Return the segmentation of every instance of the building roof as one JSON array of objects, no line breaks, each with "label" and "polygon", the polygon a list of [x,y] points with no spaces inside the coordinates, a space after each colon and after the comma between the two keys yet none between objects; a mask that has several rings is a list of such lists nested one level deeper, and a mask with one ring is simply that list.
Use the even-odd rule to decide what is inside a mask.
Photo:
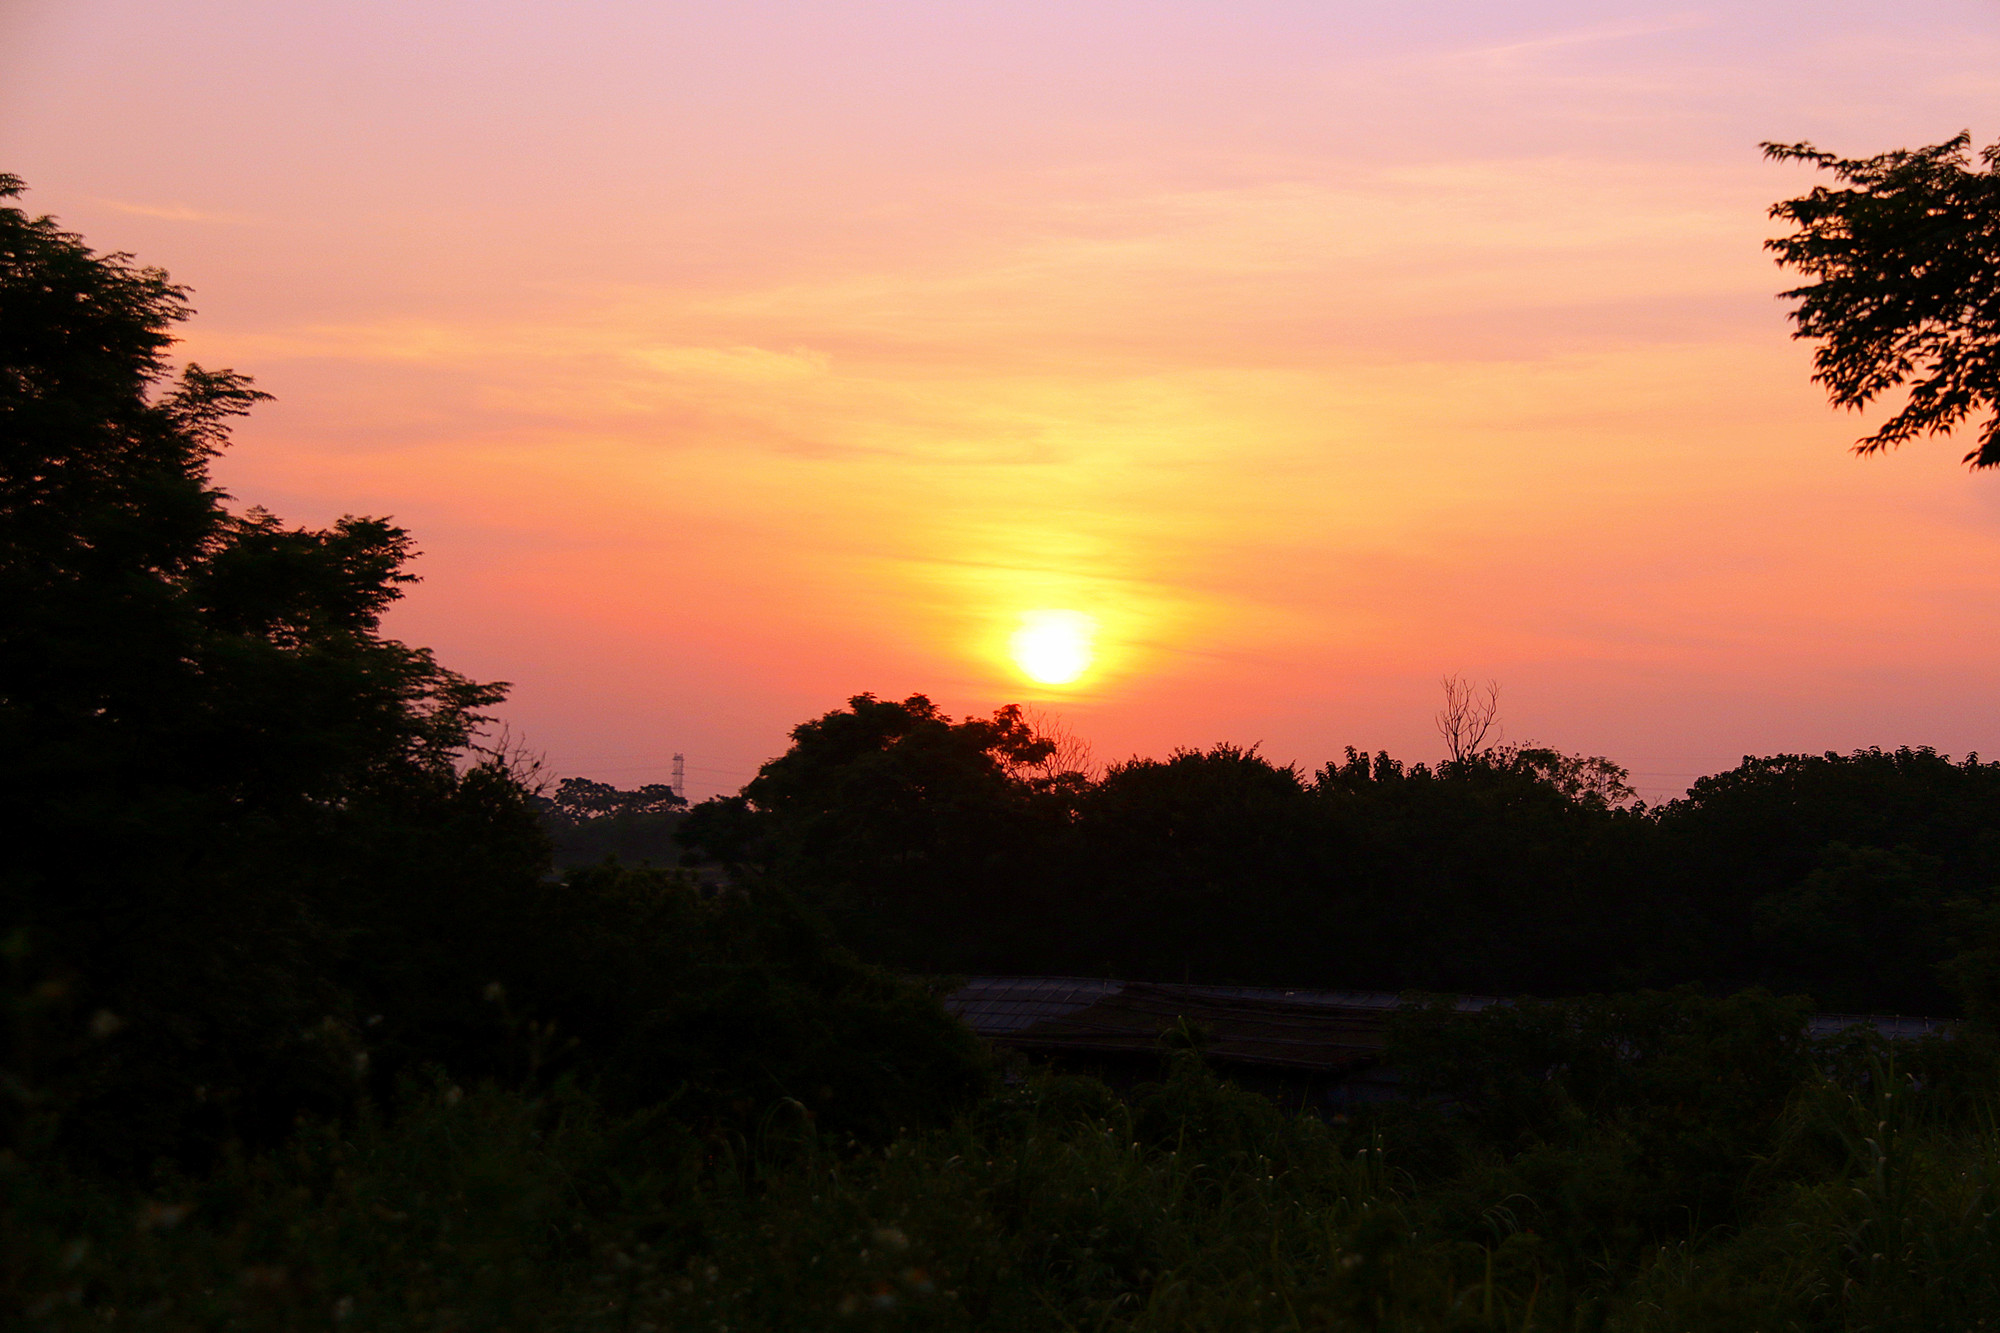
[{"label": "building roof", "polygon": [[[1205,1054],[1223,1062],[1325,1072],[1348,1071],[1376,1061],[1386,1041],[1387,1016],[1401,1001],[1396,995],[1124,982],[1098,979],[974,977],[945,1003],[979,1034],[1013,1047],[1042,1053],[1135,1054],[1158,1052],[1162,1035],[1184,1019],[1195,1028]],[[1465,1000],[1460,1007],[1477,1008],[1491,1001]]]},{"label": "building roof", "polygon": [[[982,1036],[1034,1052],[1114,1055],[1158,1052],[1162,1035],[1184,1018],[1197,1028],[1205,1054],[1222,1062],[1331,1073],[1349,1072],[1376,1063],[1385,1044],[1388,1014],[1406,1002],[1401,994],[1150,983],[1067,977],[974,977],[945,1000],[946,1007]],[[1909,1039],[1951,1027],[1944,1019],[1818,1013],[1809,1020],[1809,1033],[1820,1038],[1858,1025],[1871,1026],[1887,1038]],[[1454,999],[1459,1010],[1475,1011],[1504,1002],[1496,997],[1471,996]]]},{"label": "building roof", "polygon": [[1133,983],[1075,1012],[1043,1019],[1010,1035],[1009,1045],[1049,1053],[1135,1054],[1158,1051],[1163,1034],[1184,1022],[1192,1027],[1203,1053],[1218,1061],[1328,1072],[1352,1069],[1376,1061],[1387,1039],[1386,1011],[1292,1003],[1281,999],[1197,994],[1191,988]]}]

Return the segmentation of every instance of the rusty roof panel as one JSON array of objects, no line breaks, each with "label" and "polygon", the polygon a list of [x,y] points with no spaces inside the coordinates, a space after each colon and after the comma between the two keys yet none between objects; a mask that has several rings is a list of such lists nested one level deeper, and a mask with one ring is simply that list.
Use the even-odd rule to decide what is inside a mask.
[{"label": "rusty roof panel", "polygon": [[1386,1040],[1386,1012],[1375,1008],[1345,1008],[1275,999],[1201,994],[1193,987],[1132,983],[1087,1005],[996,1035],[1010,1046],[1045,1053],[1144,1054],[1159,1051],[1161,1035],[1185,1019],[1205,1036],[1204,1054],[1220,1062],[1258,1065],[1327,1072],[1346,1070],[1376,1061]]},{"label": "rusty roof panel", "polygon": [[1093,978],[973,978],[944,1001],[947,1008],[983,1037],[1001,1037],[1046,1019],[1073,1013],[1123,989],[1126,983]]},{"label": "rusty roof panel", "polygon": [[[1334,1071],[1372,1062],[1385,1043],[1387,1015],[1405,999],[1393,993],[1297,990],[1211,985],[1134,983],[1074,977],[974,977],[945,1000],[946,1007],[981,1035],[1016,1047],[1044,1052],[1134,1053],[1159,1050],[1159,1037],[1183,1017],[1207,1031],[1214,1041],[1204,1049],[1212,1058],[1227,1062]],[[1871,1027],[1889,1038],[1909,1038],[1952,1028],[1948,1021],[1897,1016],[1817,1014],[1808,1021],[1810,1034],[1822,1038],[1854,1025]],[[1465,996],[1456,998],[1457,1008],[1472,1012],[1501,1002],[1493,997]]]}]

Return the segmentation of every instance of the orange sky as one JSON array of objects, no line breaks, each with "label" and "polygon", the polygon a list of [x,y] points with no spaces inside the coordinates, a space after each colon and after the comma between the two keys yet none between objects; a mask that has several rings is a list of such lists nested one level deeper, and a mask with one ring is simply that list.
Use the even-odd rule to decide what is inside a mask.
[{"label": "orange sky", "polygon": [[[386,512],[417,532],[425,577],[392,626],[468,673],[516,682],[507,722],[556,772],[655,781],[685,751],[693,795],[736,788],[799,722],[858,692],[928,692],[954,712],[1039,699],[1094,741],[1099,760],[1232,739],[1314,766],[1349,744],[1432,758],[1440,673],[1498,679],[1508,737],[1615,757],[1656,797],[1752,752],[1906,744],[1999,752],[2000,478],[1965,474],[1956,440],[1862,461],[1843,451],[1867,424],[1828,410],[1784,321],[1764,209],[1811,178],[1758,160],[1759,139],[1807,140],[1854,155],[2000,128],[2000,9],[1991,4],[1726,6],[1131,2],[398,4],[0,0],[0,166],[28,179],[31,206],[196,288],[188,355],[252,372],[278,398],[244,426],[220,473],[234,493],[301,522]],[[1025,611],[1077,610],[1101,626],[1095,667],[1072,687],[1032,686],[1005,655]]]}]

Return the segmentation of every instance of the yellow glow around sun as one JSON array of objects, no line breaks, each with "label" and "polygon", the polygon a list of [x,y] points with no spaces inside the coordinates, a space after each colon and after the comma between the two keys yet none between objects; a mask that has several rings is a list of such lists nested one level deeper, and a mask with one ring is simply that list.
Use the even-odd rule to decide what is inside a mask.
[{"label": "yellow glow around sun", "polygon": [[1012,635],[1009,646],[1014,661],[1024,674],[1036,682],[1049,685],[1065,685],[1074,682],[1088,670],[1093,660],[1093,641],[1099,627],[1094,619],[1079,612],[1064,610],[1044,610],[1023,614],[1021,627]]}]

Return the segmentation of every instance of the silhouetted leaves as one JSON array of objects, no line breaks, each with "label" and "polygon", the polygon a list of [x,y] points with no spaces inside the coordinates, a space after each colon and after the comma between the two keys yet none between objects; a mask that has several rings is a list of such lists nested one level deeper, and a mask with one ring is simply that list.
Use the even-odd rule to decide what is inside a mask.
[{"label": "silhouetted leaves", "polygon": [[[1896,446],[1919,435],[1946,433],[1972,416],[2000,409],[2000,144],[1981,150],[1982,170],[1970,165],[1970,136],[1963,133],[1939,145],[1847,160],[1805,144],[1764,144],[1767,157],[1811,163],[1834,174],[1847,188],[1816,187],[1806,195],[1774,205],[1771,215],[1797,225],[1796,233],[1766,242],[1783,264],[1816,281],[1783,294],[1798,301],[1795,336],[1821,340],[1814,354],[1815,375],[1836,405],[1858,409],[1907,384],[1908,400],[1886,423],[1855,446],[1862,454]],[[2000,465],[2000,413],[1981,424],[1978,444],[1964,459],[1976,469]]]}]

